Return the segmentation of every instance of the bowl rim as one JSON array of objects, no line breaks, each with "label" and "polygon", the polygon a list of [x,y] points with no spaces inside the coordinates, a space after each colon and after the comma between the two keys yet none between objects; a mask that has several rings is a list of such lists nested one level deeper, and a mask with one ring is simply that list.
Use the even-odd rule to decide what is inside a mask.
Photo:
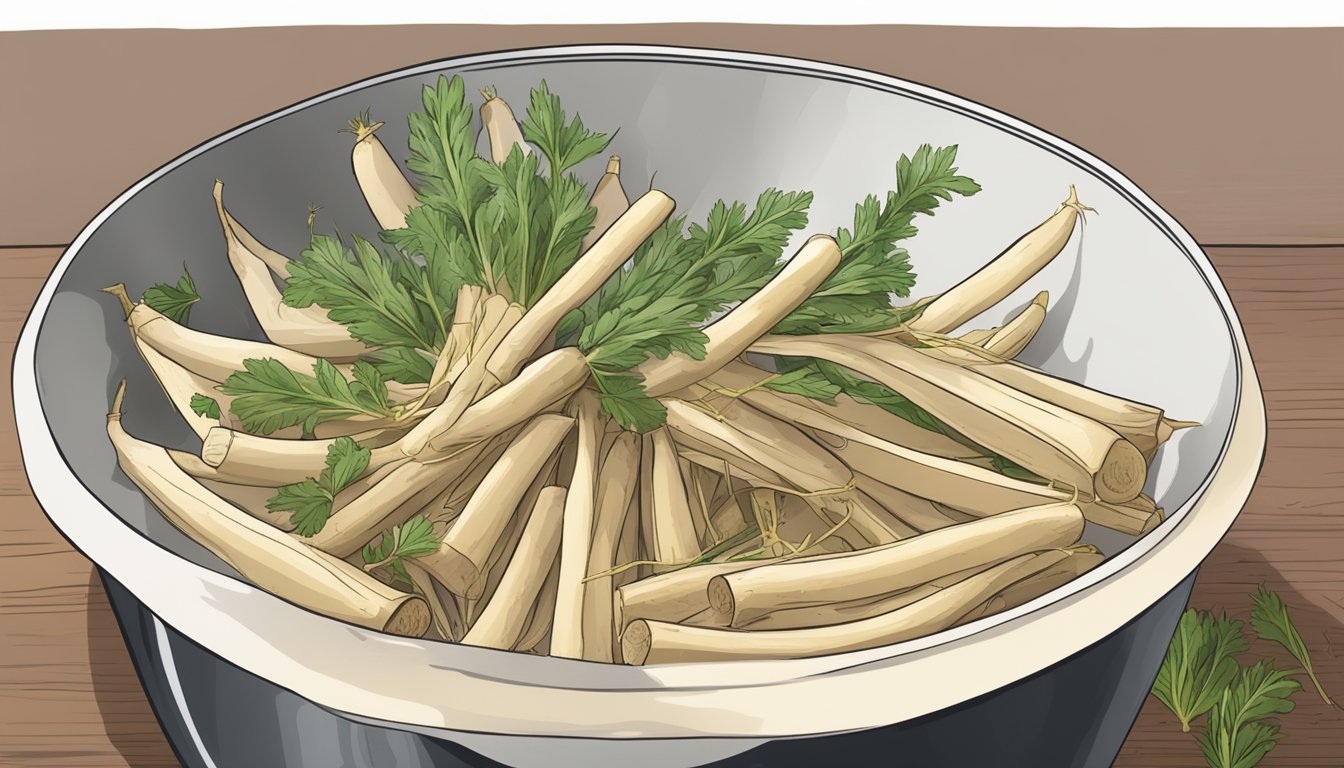
[{"label": "bowl rim", "polygon": [[[871,727],[918,716],[984,694],[1057,663],[1102,639],[1131,620],[1194,570],[1231,525],[1248,495],[1264,450],[1264,406],[1242,328],[1212,265],[1189,233],[1132,181],[1085,150],[1010,115],[938,89],[873,71],[789,57],[709,48],[638,45],[573,45],[485,52],[412,65],[341,86],[259,117],[204,141],[134,183],[94,217],[62,254],[27,317],[14,354],[12,392],[23,460],[34,495],[53,524],[72,545],[123,584],[167,624],[220,657],[327,707],[376,720],[475,732],[606,738],[789,736]],[[95,231],[125,203],[167,172],[244,133],[313,105],[385,82],[432,73],[576,61],[631,61],[740,68],[843,82],[938,106],[1012,134],[1064,159],[1125,197],[1187,256],[1220,306],[1235,352],[1236,397],[1231,424],[1215,462],[1190,499],[1152,531],[1084,576],[1017,608],[928,636],[874,649],[789,661],[722,662],[639,667],[547,658],[385,635],[320,616],[241,581],[190,562],[126,525],[87,488],[68,465],[45,420],[36,379],[36,344],[47,309],[69,265]],[[871,694],[878,679],[907,686],[919,680],[944,690],[871,713],[871,700],[830,707],[832,715],[755,717],[781,700],[843,702],[861,689]],[[333,652],[293,659],[269,622],[297,634],[318,633],[344,649],[377,649],[397,673],[362,681],[348,680],[348,656]],[[425,698],[426,686],[411,683],[428,672],[441,684],[477,692],[492,703],[466,706]],[[992,674],[984,664],[1010,646],[1020,657],[1015,672]],[[516,712],[519,696],[536,696],[540,690],[560,695],[549,714],[533,705]],[[933,670],[960,671],[980,664],[988,674],[938,679]],[[155,579],[150,562],[169,565],[181,578]],[[1043,627],[1069,628],[1068,643],[1051,636]],[[1089,603],[1107,602],[1108,611],[1085,611]],[[591,709],[579,718],[575,696]],[[752,712],[753,718],[727,717],[723,712]],[[1167,576],[1150,564],[1165,560]],[[1121,578],[1143,570],[1146,579]],[[1248,471],[1223,472],[1232,463]],[[962,656],[956,667],[944,659]]]}]

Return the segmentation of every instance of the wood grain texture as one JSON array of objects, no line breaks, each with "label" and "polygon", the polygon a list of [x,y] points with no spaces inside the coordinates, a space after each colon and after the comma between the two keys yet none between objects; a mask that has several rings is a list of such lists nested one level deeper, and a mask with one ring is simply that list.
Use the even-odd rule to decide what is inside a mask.
[{"label": "wood grain texture", "polygon": [[[192,145],[255,115],[379,71],[465,51],[574,42],[650,42],[745,48],[847,63],[912,78],[1012,112],[1085,146],[1130,174],[1206,243],[1339,244],[1320,248],[1217,248],[1210,251],[1244,322],[1263,383],[1271,424],[1264,472],[1241,518],[1201,571],[1191,604],[1248,618],[1249,595],[1262,580],[1279,591],[1293,610],[1327,689],[1344,699],[1344,368],[1336,352],[1344,341],[1344,230],[1344,155],[1336,150],[1339,101],[1320,97],[1344,74],[1344,33],[1330,30],[1226,31],[1121,31],[868,28],[813,30],[799,28],[666,25],[600,28],[406,28],[0,33],[0,103],[23,120],[7,120],[7,134],[28,151],[0,155],[0,275],[0,353],[6,383],[18,329],[60,248],[14,248],[25,243],[63,243],[123,187]],[[29,494],[15,439],[11,400],[0,402],[0,746],[0,767],[176,765],[140,689],[93,567],[58,535]],[[1283,724],[1284,739],[1262,766],[1344,766],[1344,714],[1304,692]],[[1116,765],[1128,768],[1196,768],[1204,763],[1197,746],[1160,704],[1150,698]],[[1253,650],[1288,664],[1285,654],[1256,644]],[[356,40],[362,56],[347,55]]]},{"label": "wood grain texture", "polygon": [[913,79],[1001,109],[1068,138],[1125,171],[1205,243],[1332,243],[1344,240],[1344,154],[1336,149],[1344,102],[1329,95],[1344,77],[1344,36],[1336,30],[1110,30],[901,27],[808,27],[670,24],[597,27],[408,27],[36,32],[0,34],[0,91],[5,98],[7,140],[24,151],[0,154],[0,178],[26,180],[0,187],[0,232],[9,243],[63,243],[121,190],[181,152],[244,121],[318,93],[383,71],[460,54],[540,45],[614,43],[676,44],[766,52],[845,64]]}]

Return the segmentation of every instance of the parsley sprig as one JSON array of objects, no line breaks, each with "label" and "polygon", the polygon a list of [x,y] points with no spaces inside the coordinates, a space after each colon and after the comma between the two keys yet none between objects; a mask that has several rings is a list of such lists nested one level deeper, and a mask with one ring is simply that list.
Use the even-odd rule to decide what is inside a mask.
[{"label": "parsley sprig", "polygon": [[297,534],[308,538],[321,531],[331,514],[336,495],[362,475],[369,465],[371,451],[348,437],[336,438],[328,449],[325,467],[317,478],[309,477],[297,483],[281,486],[267,502],[267,508],[273,511],[289,511]]},{"label": "parsley sprig", "polygon": [[[1190,608],[1182,616],[1162,663],[1152,693],[1178,717],[1184,731],[1189,731],[1192,721],[1207,713],[1206,722],[1196,738],[1210,768],[1254,768],[1277,744],[1281,736],[1275,717],[1288,714],[1296,707],[1291,697],[1303,688],[1292,669],[1279,669],[1267,658],[1248,666],[1241,665],[1235,657],[1248,650],[1241,621]],[[1307,650],[1283,600],[1263,583],[1252,597],[1251,625],[1258,639],[1285,647],[1303,666],[1302,672],[1317,685],[1323,701],[1331,704],[1312,672]]]},{"label": "parsley sprig", "polygon": [[574,342],[586,355],[604,407],[621,425],[641,432],[655,428],[665,421],[665,409],[644,392],[640,377],[630,371],[649,357],[665,358],[674,351],[703,360],[707,339],[700,326],[714,314],[750,296],[779,271],[783,250],[792,234],[806,225],[811,193],[769,189],[762,193],[750,213],[744,203],[714,204],[704,224],[693,224],[686,231],[684,217],[671,218],[635,251],[629,266],[612,277],[595,296],[563,321],[558,336]]},{"label": "parsley sprig", "polygon": [[415,585],[404,564],[404,559],[424,556],[438,550],[441,536],[435,531],[433,522],[423,515],[415,515],[406,522],[384,532],[378,544],[368,543],[361,551],[361,556],[365,564],[364,569],[369,572],[385,566],[399,579],[409,585]]},{"label": "parsley sprig", "polygon": [[222,393],[234,397],[229,409],[241,420],[244,430],[266,436],[291,426],[301,426],[305,435],[311,435],[319,421],[356,416],[388,417],[393,415],[385,379],[375,366],[365,361],[357,361],[353,367],[353,381],[348,381],[334,365],[322,358],[315,362],[312,376],[291,370],[274,358],[244,360],[245,370],[233,373],[219,388]]},{"label": "parsley sprig", "polygon": [[194,282],[184,262],[182,276],[175,285],[164,283],[155,283],[145,290],[142,296],[143,303],[177,323],[183,325],[187,324],[192,306],[201,299]]},{"label": "parsley sprig", "polygon": [[871,194],[855,207],[853,227],[837,229],[836,240],[842,251],[841,264],[813,295],[774,329],[777,334],[862,333],[893,327],[899,322],[891,303],[891,295],[907,297],[915,280],[907,251],[895,244],[918,233],[912,222],[917,214],[931,215],[942,201],[951,201],[953,194],[969,197],[980,191],[980,185],[968,177],[959,175],[954,165],[958,149],[956,144],[938,149],[924,143],[912,156],[901,155],[896,164],[896,188],[887,193],[884,201]]}]

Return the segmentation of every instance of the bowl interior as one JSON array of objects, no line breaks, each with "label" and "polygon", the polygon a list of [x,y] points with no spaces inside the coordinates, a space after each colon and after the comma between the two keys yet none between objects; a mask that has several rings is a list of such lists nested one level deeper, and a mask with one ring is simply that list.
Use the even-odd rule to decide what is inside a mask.
[{"label": "bowl interior", "polygon": [[[610,150],[621,156],[624,188],[634,196],[655,181],[693,221],[702,220],[716,199],[752,201],[766,186],[811,190],[815,197],[806,234],[849,225],[855,201],[893,187],[895,160],[923,143],[959,145],[958,166],[985,189],[917,220],[919,234],[907,244],[918,279],[914,295],[938,292],[973,271],[1055,210],[1074,183],[1080,199],[1098,211],[1060,257],[1008,300],[971,324],[996,324],[1042,289],[1051,292],[1051,315],[1022,358],[1055,374],[1126,397],[1163,406],[1173,418],[1201,421],[1202,427],[1180,433],[1158,454],[1147,490],[1170,512],[1188,501],[1214,467],[1228,435],[1237,383],[1234,349],[1227,318],[1189,252],[1125,192],[1084,162],[968,110],[889,87],[759,66],[660,59],[651,55],[533,61],[444,70],[464,76],[469,93],[491,85],[522,114],[531,88],[544,78],[566,107],[598,131],[621,129]],[[115,301],[97,289],[124,281],[135,297],[153,282],[175,282],[185,261],[204,299],[192,309],[191,326],[208,332],[262,339],[227,262],[211,196],[212,180],[223,179],[230,211],[267,245],[295,257],[307,241],[307,206],[322,205],[316,228],[376,237],[376,227],[350,172],[350,136],[336,131],[366,107],[386,124],[378,135],[396,158],[407,157],[406,113],[419,108],[420,88],[435,76],[422,72],[339,95],[252,128],[167,171],[117,209],[85,242],[64,275],[40,327],[36,351],[38,387],[46,420],[72,472],[127,525],[193,562],[229,575],[233,570],[172,527],[120,472],[102,424],[116,381],[129,379],[124,422],[133,435],[192,451],[199,443],[173,410],[133,347]],[[1111,554],[1129,544],[1126,537],[1096,528],[1087,537]],[[595,180],[603,168],[599,157],[576,169],[582,177]]]}]

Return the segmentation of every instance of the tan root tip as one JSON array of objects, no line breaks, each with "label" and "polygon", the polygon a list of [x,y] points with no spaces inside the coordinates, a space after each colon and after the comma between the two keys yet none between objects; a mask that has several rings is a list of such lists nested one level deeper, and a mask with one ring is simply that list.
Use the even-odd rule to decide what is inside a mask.
[{"label": "tan root tip", "polygon": [[107,415],[109,420],[120,420],[126,387],[126,378],[120,380],[117,390],[114,395],[110,409]]},{"label": "tan root tip", "polygon": [[1075,185],[1070,184],[1070,190],[1068,198],[1061,204],[1057,212],[1062,211],[1067,208],[1071,208],[1080,215],[1086,212],[1097,213],[1094,208],[1081,204],[1078,198]]},{"label": "tan root tip", "polygon": [[1200,422],[1192,421],[1182,421],[1163,418],[1163,421],[1166,426],[1174,432],[1184,429],[1200,426]]},{"label": "tan root tip", "polygon": [[110,294],[114,296],[119,300],[125,316],[128,321],[134,308],[134,303],[130,298],[124,283],[118,283],[99,289],[102,292]]},{"label": "tan root tip", "polygon": [[1049,297],[1049,291],[1040,291],[1035,297],[1032,303],[1044,309],[1048,309]]},{"label": "tan root tip", "polygon": [[620,157],[617,155],[612,155],[609,159],[606,169],[606,174],[619,175],[620,169]]},{"label": "tan root tip", "polygon": [[497,98],[497,89],[493,86],[490,86],[479,89],[479,93],[486,102],[491,101]]}]

